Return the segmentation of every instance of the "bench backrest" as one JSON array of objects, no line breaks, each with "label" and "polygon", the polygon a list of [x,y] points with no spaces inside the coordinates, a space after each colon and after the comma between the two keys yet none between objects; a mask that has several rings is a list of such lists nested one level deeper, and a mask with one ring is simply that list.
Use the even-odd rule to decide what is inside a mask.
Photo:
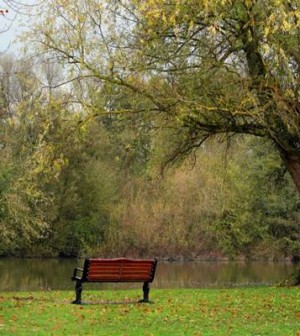
[{"label": "bench backrest", "polygon": [[157,260],[155,259],[128,259],[124,258],[110,259],[95,259],[91,258],[85,260],[83,272],[83,281],[92,282],[152,282],[154,278],[156,268]]}]

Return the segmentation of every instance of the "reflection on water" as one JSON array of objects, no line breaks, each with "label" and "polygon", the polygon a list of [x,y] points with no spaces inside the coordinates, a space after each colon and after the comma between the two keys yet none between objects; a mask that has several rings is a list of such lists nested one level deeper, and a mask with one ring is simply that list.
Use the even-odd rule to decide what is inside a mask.
[{"label": "reflection on water", "polygon": [[[277,283],[283,280],[292,269],[292,265],[288,263],[248,262],[226,262],[205,261],[201,262],[180,262],[173,263],[159,262],[157,268],[155,279],[151,287],[156,288],[189,288],[222,287],[248,286]],[[20,291],[43,290],[65,290],[74,289],[74,283],[70,280],[74,268],[83,265],[83,260],[65,259],[19,259],[5,258],[0,260],[0,291]],[[93,285],[85,285],[85,288],[139,288],[141,284],[95,284]]]},{"label": "reflection on water", "polygon": [[293,267],[287,263],[248,262],[224,262],[204,261],[202,262],[197,262],[165,264],[160,264],[158,282],[161,278],[161,287],[183,287],[187,288],[208,287],[229,287],[245,285],[256,285],[277,283],[283,280]]}]

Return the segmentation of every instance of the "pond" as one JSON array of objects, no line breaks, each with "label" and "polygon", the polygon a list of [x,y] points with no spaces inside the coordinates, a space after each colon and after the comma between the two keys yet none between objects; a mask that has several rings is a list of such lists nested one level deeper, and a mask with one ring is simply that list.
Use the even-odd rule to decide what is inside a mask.
[{"label": "pond", "polygon": [[[278,283],[285,279],[288,273],[292,271],[293,266],[289,263],[280,262],[276,263],[271,262],[219,261],[202,261],[200,262],[158,262],[155,279],[151,287],[154,288],[199,288],[214,287],[218,288],[242,286],[247,286],[270,285]],[[24,291],[47,290],[67,290],[74,289],[74,284],[71,280],[74,267],[82,267],[84,260],[68,259],[26,259],[4,258],[0,260],[0,291]],[[139,288],[141,284],[87,284],[84,288]]]}]

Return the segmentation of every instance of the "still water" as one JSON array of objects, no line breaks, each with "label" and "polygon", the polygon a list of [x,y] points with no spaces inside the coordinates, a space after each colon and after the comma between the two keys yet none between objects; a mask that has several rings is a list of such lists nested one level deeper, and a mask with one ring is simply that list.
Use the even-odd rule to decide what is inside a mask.
[{"label": "still water", "polygon": [[[292,269],[293,266],[289,263],[253,262],[230,262],[203,261],[199,262],[175,262],[171,263],[163,262],[158,262],[155,279],[151,287],[154,288],[195,288],[216,287],[220,288],[225,287],[268,285],[275,284],[281,282]],[[19,259],[5,258],[0,260],[0,291],[23,291],[46,290],[67,290],[74,289],[74,284],[71,280],[74,267],[82,267],[84,260],[68,259]],[[140,284],[87,284],[84,288],[139,288]]]}]

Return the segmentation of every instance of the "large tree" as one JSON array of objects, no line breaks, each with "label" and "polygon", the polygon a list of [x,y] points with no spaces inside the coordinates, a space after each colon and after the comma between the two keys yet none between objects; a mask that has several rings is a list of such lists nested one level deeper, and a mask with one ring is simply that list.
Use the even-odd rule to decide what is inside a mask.
[{"label": "large tree", "polygon": [[[150,110],[161,116],[166,115],[165,120],[180,132],[176,140],[177,145],[170,159],[181,157],[198,148],[209,138],[220,135],[225,139],[235,134],[251,134],[269,139],[276,147],[299,192],[300,184],[299,80],[300,10],[299,1],[275,0],[165,0],[108,0],[104,1],[90,0],[49,0],[41,14],[41,23],[33,26],[34,38],[42,51],[71,66],[70,80],[94,77],[98,81],[100,89],[104,81],[120,85],[133,92],[138,97],[143,95],[143,102],[148,101],[146,105],[134,104],[130,107],[136,111]],[[91,106],[92,102],[83,101],[85,105]],[[104,112],[112,112],[108,105]]]}]

